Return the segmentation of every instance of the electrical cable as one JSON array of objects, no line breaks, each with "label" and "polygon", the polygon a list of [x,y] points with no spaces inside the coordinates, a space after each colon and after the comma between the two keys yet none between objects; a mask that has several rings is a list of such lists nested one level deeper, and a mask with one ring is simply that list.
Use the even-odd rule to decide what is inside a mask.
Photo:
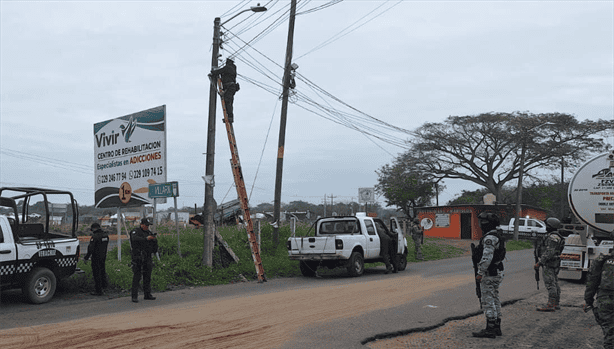
[{"label": "electrical cable", "polygon": [[327,3],[324,4],[305,11],[296,13],[296,17],[297,16],[314,12],[318,11],[337,4],[343,1],[344,0],[332,0]]},{"label": "electrical cable", "polygon": [[386,9],[365,22],[353,28],[352,27],[359,22],[391,1],[392,0],[387,0],[382,4],[376,7],[376,8],[365,15],[342,30],[320,44],[303,54],[295,58],[294,60],[297,61],[304,56],[322,48],[343,37],[358,29],[378,17],[400,4],[404,0],[398,0],[398,2],[389,8]]},{"label": "electrical cable", "polygon": [[249,200],[251,200],[251,197],[256,181],[259,170],[262,160],[266,146],[270,132],[274,118],[277,105],[278,105],[278,100],[277,100],[274,108],[273,111],[270,123],[269,122],[269,127],[266,135],[265,140],[261,154],[260,158],[254,178],[251,190],[250,189]]}]

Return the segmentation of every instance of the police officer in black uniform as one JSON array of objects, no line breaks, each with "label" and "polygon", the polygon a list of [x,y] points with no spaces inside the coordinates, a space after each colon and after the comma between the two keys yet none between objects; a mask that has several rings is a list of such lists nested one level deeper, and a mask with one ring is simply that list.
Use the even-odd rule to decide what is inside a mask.
[{"label": "police officer in black uniform", "polygon": [[140,227],[135,229],[130,232],[130,237],[132,252],[132,267],[133,271],[132,294],[132,302],[138,302],[138,292],[141,276],[143,280],[144,300],[155,300],[156,298],[151,293],[151,275],[153,267],[152,254],[157,252],[157,237],[148,229],[151,224],[145,217],[140,221]]},{"label": "police officer in black uniform", "polygon": [[107,288],[108,286],[106,271],[105,267],[107,250],[109,239],[108,234],[102,230],[100,225],[97,223],[93,223],[90,229],[93,233],[88,246],[88,251],[84,259],[86,261],[92,258],[92,269],[95,285],[95,292],[90,293],[93,295],[98,296],[103,295],[103,288]]},{"label": "police officer in black uniform", "polygon": [[[239,90],[239,84],[236,83],[236,74],[237,76],[236,66],[232,58],[227,58],[226,63],[223,67],[212,70],[210,76],[216,79],[219,74],[222,82],[223,93],[223,97],[226,110],[227,117],[229,122],[233,124],[233,105],[234,97],[235,93]],[[217,84],[217,80],[213,82]]]}]

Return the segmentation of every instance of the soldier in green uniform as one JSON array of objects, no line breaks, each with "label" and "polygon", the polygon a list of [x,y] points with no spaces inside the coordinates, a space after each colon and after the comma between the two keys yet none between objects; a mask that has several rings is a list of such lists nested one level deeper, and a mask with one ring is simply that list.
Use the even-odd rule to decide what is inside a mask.
[{"label": "soldier in green uniform", "polygon": [[561,222],[556,218],[551,217],[546,220],[546,226],[547,234],[545,238],[537,243],[536,250],[536,254],[538,258],[538,262],[534,265],[534,269],[539,270],[540,267],[543,267],[543,279],[548,291],[548,303],[541,307],[539,307],[535,310],[550,312],[560,309],[560,296],[561,292],[558,280],[558,276],[560,268],[560,256],[565,244],[565,239],[557,232]]},{"label": "soldier in green uniform", "polygon": [[419,218],[415,218],[411,223],[410,229],[412,238],[414,242],[415,248],[415,258],[419,260],[423,260],[422,252],[421,250],[421,246],[423,239],[424,230],[420,224]]},{"label": "soldier in green uniform", "polygon": [[[591,265],[587,279],[584,299],[586,303],[583,308],[587,311],[592,308],[596,321],[601,327],[604,334],[604,349],[614,349],[614,255],[611,251],[608,255],[600,255]],[[596,304],[593,306],[595,296],[596,294]],[[614,239],[614,233],[612,234]]]},{"label": "soldier in green uniform", "polygon": [[488,338],[495,338],[502,335],[501,328],[501,303],[499,297],[499,287],[502,281],[504,273],[503,261],[506,254],[505,242],[497,228],[500,222],[497,214],[486,212],[482,212],[478,216],[480,226],[484,235],[481,240],[472,257],[477,265],[476,281],[480,282],[481,296],[481,303],[487,322],[486,328],[478,332],[472,332],[473,337]]}]

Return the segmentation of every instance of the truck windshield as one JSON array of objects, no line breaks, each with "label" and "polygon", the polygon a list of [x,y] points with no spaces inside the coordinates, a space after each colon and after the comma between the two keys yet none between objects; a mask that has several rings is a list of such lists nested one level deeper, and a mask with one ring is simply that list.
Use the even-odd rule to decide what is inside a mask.
[{"label": "truck windshield", "polygon": [[348,219],[346,220],[337,220],[325,221],[321,222],[319,232],[321,234],[351,234],[360,232],[359,227],[356,220],[352,219]]}]

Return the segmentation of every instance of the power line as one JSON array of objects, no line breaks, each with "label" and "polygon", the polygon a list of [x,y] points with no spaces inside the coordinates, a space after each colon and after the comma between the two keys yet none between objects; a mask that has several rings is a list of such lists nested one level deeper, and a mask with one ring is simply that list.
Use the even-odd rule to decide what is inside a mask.
[{"label": "power line", "polygon": [[321,43],[302,55],[298,56],[295,60],[297,61],[304,56],[322,48],[343,37],[347,35],[368,23],[380,16],[386,12],[400,4],[404,0],[398,0],[398,2],[392,6],[388,8],[377,14],[363,23],[358,25],[352,29],[352,27],[391,1],[392,0],[387,0],[382,4],[378,6],[374,9],[362,17],[328,39]]}]

